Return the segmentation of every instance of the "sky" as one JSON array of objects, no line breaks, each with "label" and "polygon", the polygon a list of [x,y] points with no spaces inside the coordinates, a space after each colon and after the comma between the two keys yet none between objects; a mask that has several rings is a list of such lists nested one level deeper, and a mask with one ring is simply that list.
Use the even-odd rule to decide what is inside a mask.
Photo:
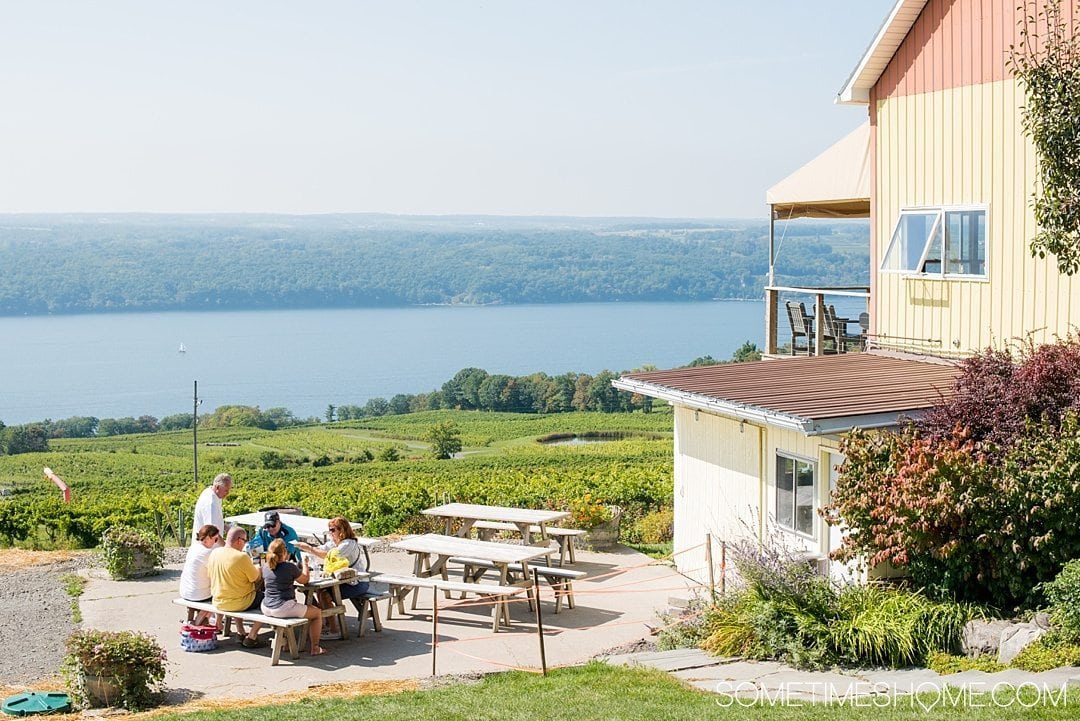
[{"label": "sky", "polygon": [[893,5],[893,0],[533,0],[321,0],[317,3],[270,0],[189,0],[165,3],[142,0],[8,0],[0,5],[0,213],[48,212],[496,214],[702,218],[765,218],[765,191],[865,120],[866,106],[834,106],[833,101]]}]

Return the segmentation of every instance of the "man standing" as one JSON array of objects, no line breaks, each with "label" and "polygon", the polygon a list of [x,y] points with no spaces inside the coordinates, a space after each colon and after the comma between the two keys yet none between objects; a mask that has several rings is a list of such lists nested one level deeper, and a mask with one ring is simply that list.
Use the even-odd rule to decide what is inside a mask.
[{"label": "man standing", "polygon": [[223,535],[227,530],[223,517],[222,500],[231,492],[232,478],[228,473],[220,473],[214,479],[211,485],[204,489],[198,499],[194,509],[192,537],[193,544],[199,529],[208,524],[222,530]]},{"label": "man standing", "polygon": [[300,551],[295,544],[298,540],[298,536],[295,530],[283,523],[277,511],[267,511],[264,516],[264,525],[246,545],[244,550],[250,553],[253,548],[257,548],[262,552],[267,551],[271,542],[276,539],[280,538],[286,543],[291,559],[298,562],[301,557]]},{"label": "man standing", "polygon": [[[243,549],[247,539],[247,532],[239,526],[234,526],[228,532],[225,546],[214,549],[209,556],[207,564],[210,579],[213,605],[222,611],[252,611],[261,612],[262,592],[257,590],[257,583],[261,578],[261,573]],[[256,648],[262,645],[257,635],[262,624],[255,622],[250,632],[245,635],[242,645],[248,648]],[[236,620],[238,633],[245,634],[243,621]]]}]

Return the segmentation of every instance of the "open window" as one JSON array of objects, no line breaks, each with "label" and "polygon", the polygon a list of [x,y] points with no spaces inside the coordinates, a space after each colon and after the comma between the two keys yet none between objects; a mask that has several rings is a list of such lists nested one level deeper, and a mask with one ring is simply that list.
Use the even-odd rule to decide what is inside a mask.
[{"label": "open window", "polygon": [[806,536],[814,536],[814,527],[816,488],[816,466],[813,462],[778,454],[776,458],[776,518],[781,527]]},{"label": "open window", "polygon": [[901,212],[882,263],[881,271],[944,276],[986,277],[986,207],[974,208],[934,208],[905,210]]}]

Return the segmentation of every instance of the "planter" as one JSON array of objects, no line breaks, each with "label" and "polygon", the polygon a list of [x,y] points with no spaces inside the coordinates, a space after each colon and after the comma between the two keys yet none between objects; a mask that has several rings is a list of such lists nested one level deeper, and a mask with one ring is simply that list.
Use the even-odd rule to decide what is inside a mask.
[{"label": "planter", "polygon": [[138,578],[156,574],[158,573],[155,563],[155,559],[143,551],[137,550],[132,553],[131,565],[127,575],[123,577],[114,577],[116,581],[125,578]]},{"label": "planter", "polygon": [[621,513],[621,507],[611,506],[611,519],[590,528],[586,532],[580,539],[580,545],[588,550],[597,551],[606,551],[617,545],[620,533]]},{"label": "planter", "polygon": [[118,706],[122,698],[122,688],[114,679],[113,675],[92,673],[84,671],[82,675],[82,683],[86,701],[91,708]]}]

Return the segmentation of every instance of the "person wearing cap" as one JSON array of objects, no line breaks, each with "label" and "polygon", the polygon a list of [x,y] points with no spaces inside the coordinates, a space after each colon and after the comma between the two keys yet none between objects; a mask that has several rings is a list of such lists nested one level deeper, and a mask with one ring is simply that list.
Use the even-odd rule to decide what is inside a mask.
[{"label": "person wearing cap", "polygon": [[299,538],[295,530],[283,523],[277,511],[267,511],[264,516],[264,526],[250,539],[244,549],[250,554],[253,549],[257,549],[261,552],[267,552],[271,543],[275,539],[282,539],[287,546],[289,557],[294,561],[300,561],[301,553],[296,544]]}]

